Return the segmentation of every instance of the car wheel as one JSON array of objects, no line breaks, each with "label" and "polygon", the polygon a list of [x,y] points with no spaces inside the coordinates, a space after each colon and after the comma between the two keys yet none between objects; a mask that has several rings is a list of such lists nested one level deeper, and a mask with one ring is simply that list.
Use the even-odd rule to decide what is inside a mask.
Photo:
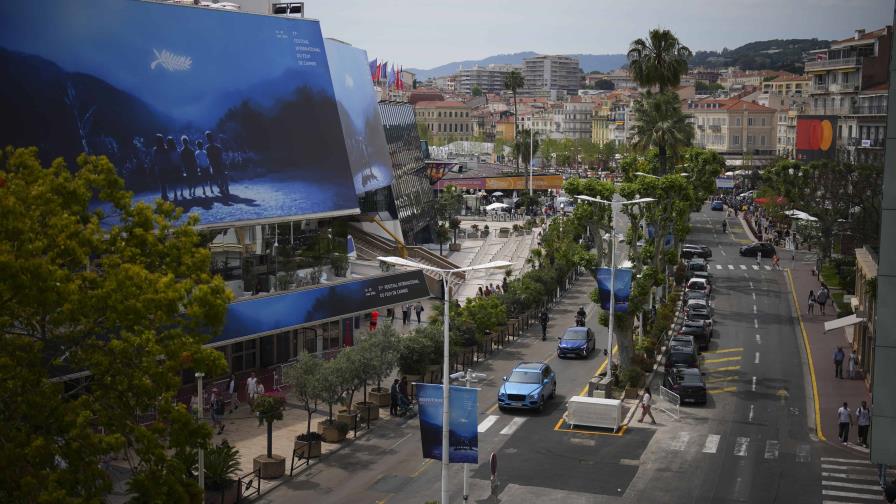
[{"label": "car wheel", "polygon": [[550,398],[553,399],[555,397],[556,393],[556,384],[554,384],[552,388],[551,395],[550,393]]},{"label": "car wheel", "polygon": [[538,406],[537,411],[540,413],[544,411],[545,401],[544,396],[542,396]]},{"label": "car wheel", "polygon": [[499,405],[499,409],[501,412],[505,412],[506,410],[506,409],[503,405]]}]

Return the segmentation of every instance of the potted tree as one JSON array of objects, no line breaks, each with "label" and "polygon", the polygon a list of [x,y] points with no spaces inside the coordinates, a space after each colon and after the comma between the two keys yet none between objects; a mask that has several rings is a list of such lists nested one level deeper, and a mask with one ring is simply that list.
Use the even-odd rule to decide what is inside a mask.
[{"label": "potted tree", "polygon": [[240,487],[236,478],[240,468],[239,451],[224,440],[221,444],[207,448],[204,457],[204,470],[205,494],[204,503],[209,504],[233,504],[237,502],[240,496]]},{"label": "potted tree", "polygon": [[457,235],[461,225],[461,219],[455,216],[450,219],[449,223],[449,227],[453,232],[453,242],[449,246],[449,251],[461,251],[461,245],[457,241]]},{"label": "potted tree", "polygon": [[345,389],[346,375],[344,361],[337,358],[323,363],[319,380],[319,399],[328,406],[328,418],[318,422],[318,431],[322,436],[324,441],[330,443],[339,442],[345,438],[348,432],[348,424],[335,420],[333,414],[333,408],[341,399]]},{"label": "potted tree", "polygon": [[418,381],[423,378],[433,360],[432,346],[428,338],[421,328],[416,328],[412,334],[402,338],[398,353],[398,366],[401,375],[406,376],[411,384]]},{"label": "potted tree", "polygon": [[253,470],[260,471],[260,477],[267,479],[274,479],[283,476],[285,469],[285,457],[272,453],[272,427],[274,421],[282,420],[285,403],[285,398],[279,395],[265,394],[257,397],[251,409],[257,414],[259,425],[267,424],[267,448],[266,455],[260,455],[254,458],[253,465]]},{"label": "potted tree", "polygon": [[337,410],[337,421],[347,423],[350,429],[355,429],[358,416],[358,410],[353,408],[353,400],[355,391],[364,385],[364,380],[361,371],[363,355],[359,352],[357,347],[344,348],[337,356],[335,360],[341,360],[342,371],[344,379],[343,384],[343,391],[341,396],[344,400],[344,408]]},{"label": "potted tree", "polygon": [[306,434],[297,435],[294,448],[298,450],[307,458],[313,458],[321,456],[321,446],[322,436],[317,432],[311,432],[312,416],[316,411],[316,405],[319,395],[319,381],[323,363],[320,359],[306,352],[299,355],[295,364],[285,369],[284,374],[285,381],[290,384],[295,396],[307,414],[307,423]]},{"label": "potted tree", "polygon": [[[382,387],[382,381],[390,375],[395,366],[396,356],[396,347],[399,336],[397,331],[392,326],[382,326],[372,335],[362,341],[358,348],[362,354],[361,363],[359,371],[363,380],[364,399],[356,404],[363,420],[371,420],[379,418],[379,408],[390,404],[390,390]],[[374,382],[378,385],[370,391],[368,400],[367,384]]]}]

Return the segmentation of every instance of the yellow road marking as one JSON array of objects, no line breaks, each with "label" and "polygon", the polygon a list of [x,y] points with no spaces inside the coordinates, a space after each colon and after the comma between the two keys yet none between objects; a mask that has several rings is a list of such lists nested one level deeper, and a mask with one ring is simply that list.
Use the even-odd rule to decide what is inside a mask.
[{"label": "yellow road marking", "polygon": [[498,403],[494,403],[486,412],[487,416],[488,415],[492,413],[498,408],[499,404]]},{"label": "yellow road marking", "polygon": [[800,308],[800,304],[797,299],[794,285],[790,269],[786,272],[792,296],[802,335],[803,342],[807,355],[813,394],[814,410],[816,429],[816,435],[820,440],[824,441],[827,439],[823,436],[820,420],[820,406],[815,372],[811,348],[808,341],[808,336],[801,317]]},{"label": "yellow road marking", "polygon": [[432,460],[433,459],[427,459],[422,463],[420,468],[411,475],[411,478],[416,478],[427,466]]},{"label": "yellow road marking", "polygon": [[[590,431],[578,429],[568,428],[555,428],[554,430],[562,432],[571,432],[588,435],[609,436],[615,436],[619,437],[623,436],[629,426],[626,424],[621,427],[619,431],[614,433],[610,432],[606,432]],[[561,420],[562,423],[562,417]]]},{"label": "yellow road marking", "polygon": [[727,367],[715,368],[707,369],[707,373],[715,372],[732,371],[739,370],[741,366],[731,366]]},{"label": "yellow road marking", "polygon": [[708,364],[715,363],[733,361],[737,361],[741,360],[741,356],[738,356],[734,357],[729,357],[713,359],[708,359],[704,361],[704,364]]},{"label": "yellow road marking", "polygon": [[703,380],[708,384],[711,383],[726,382],[731,380],[735,378],[732,376],[727,376],[725,377],[715,378]]},{"label": "yellow road marking", "polygon": [[723,393],[728,392],[733,392],[737,391],[737,387],[724,387],[726,388],[712,389],[708,389],[707,392],[711,394]]},{"label": "yellow road marking", "polygon": [[736,348],[720,349],[712,351],[707,351],[703,352],[704,355],[711,354],[727,353],[739,351],[743,351],[743,347],[740,347]]},{"label": "yellow road marking", "polygon": [[[612,433],[596,432],[574,429],[560,428],[564,422],[562,415],[556,423],[554,427],[554,431],[573,432],[591,435],[605,435],[622,436],[627,429],[627,425],[623,426],[618,433]],[[596,377],[605,370],[609,359],[605,359],[603,363],[598,368],[592,377]],[[588,385],[587,382],[578,395],[582,396],[588,391]],[[614,345],[613,350],[614,355],[618,350],[618,345]]]}]

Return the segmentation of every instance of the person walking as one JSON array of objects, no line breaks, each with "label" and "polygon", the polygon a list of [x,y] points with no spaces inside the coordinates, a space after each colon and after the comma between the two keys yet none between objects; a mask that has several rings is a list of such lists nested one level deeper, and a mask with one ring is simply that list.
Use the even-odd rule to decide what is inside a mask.
[{"label": "person walking", "polygon": [[542,329],[542,341],[546,340],[547,327],[549,320],[549,316],[547,310],[543,309],[539,317]]},{"label": "person walking", "polygon": [[402,310],[402,322],[403,326],[407,325],[410,321],[411,313],[411,304],[403,304],[401,308]]},{"label": "person walking", "polygon": [[842,407],[838,409],[837,413],[838,423],[839,424],[838,437],[844,445],[848,444],[848,438],[850,426],[852,423],[852,414],[848,406],[847,402],[844,402]]},{"label": "person walking", "polygon": [[643,423],[645,416],[649,416],[651,420],[651,424],[657,424],[651,410],[652,406],[652,397],[651,392],[649,387],[645,389],[640,405],[642,410],[642,414],[639,420],[639,423]]},{"label": "person walking", "polygon": [[848,358],[847,371],[847,375],[851,380],[857,378],[857,355],[855,350],[851,350],[850,354]]},{"label": "person walking", "polygon": [[421,315],[424,310],[423,304],[419,300],[414,306],[414,310],[416,314],[417,324],[423,323],[421,321]]},{"label": "person walking", "polygon": [[390,319],[390,325],[394,324],[394,322],[396,315],[396,307],[394,306],[389,308],[388,307],[387,314]]},{"label": "person walking", "polygon": [[845,356],[844,352],[842,347],[838,346],[833,355],[834,362],[835,368],[835,378],[843,379],[843,363]]},{"label": "person walking", "polygon": [[816,303],[816,296],[814,290],[810,290],[808,298],[808,314],[811,314],[810,315],[814,314],[814,307]]},{"label": "person walking", "polygon": [[761,256],[762,258],[761,252],[757,252],[756,261],[757,266],[761,265]]},{"label": "person walking", "polygon": [[231,402],[231,413],[237,409],[240,404],[238,397],[238,388],[236,374],[232,374],[229,381],[228,386],[228,392],[229,398]]},{"label": "person walking", "polygon": [[826,287],[823,286],[819,291],[816,297],[816,303],[818,304],[820,313],[821,315],[825,315],[825,307],[829,296],[829,292]]},{"label": "person walking", "polygon": [[858,432],[858,436],[859,444],[867,448],[868,446],[868,433],[871,421],[871,413],[867,406],[867,401],[862,401],[860,406],[856,411],[856,420]]},{"label": "person walking", "polygon": [[255,372],[252,372],[246,382],[246,389],[248,401],[250,405],[253,405],[256,395],[258,391],[258,385],[257,378]]},{"label": "person walking", "polygon": [[409,384],[408,380],[406,376],[402,376],[402,377],[398,385],[399,399],[400,403],[404,402],[406,404],[410,403],[409,390]]},{"label": "person walking", "polygon": [[378,321],[379,313],[375,308],[371,313],[370,315],[369,332],[373,332],[376,330]]},{"label": "person walking", "polygon": [[397,416],[398,412],[399,396],[399,379],[395,378],[390,388],[390,416]]},{"label": "person walking", "polygon": [[779,270],[780,270],[780,258],[776,253],[773,257],[773,261],[772,259],[774,269]]},{"label": "person walking", "polygon": [[217,388],[213,388],[211,393],[210,406],[211,417],[213,425],[218,428],[217,434],[221,434],[224,430],[225,426],[221,419],[224,413],[224,403],[220,396]]}]

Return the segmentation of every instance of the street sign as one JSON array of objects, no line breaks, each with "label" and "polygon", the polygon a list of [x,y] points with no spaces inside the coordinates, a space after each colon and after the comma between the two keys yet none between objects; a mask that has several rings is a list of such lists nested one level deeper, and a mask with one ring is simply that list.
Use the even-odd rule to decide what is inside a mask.
[{"label": "street sign", "polygon": [[731,177],[716,177],[716,187],[719,189],[730,189],[734,187],[734,179]]}]

